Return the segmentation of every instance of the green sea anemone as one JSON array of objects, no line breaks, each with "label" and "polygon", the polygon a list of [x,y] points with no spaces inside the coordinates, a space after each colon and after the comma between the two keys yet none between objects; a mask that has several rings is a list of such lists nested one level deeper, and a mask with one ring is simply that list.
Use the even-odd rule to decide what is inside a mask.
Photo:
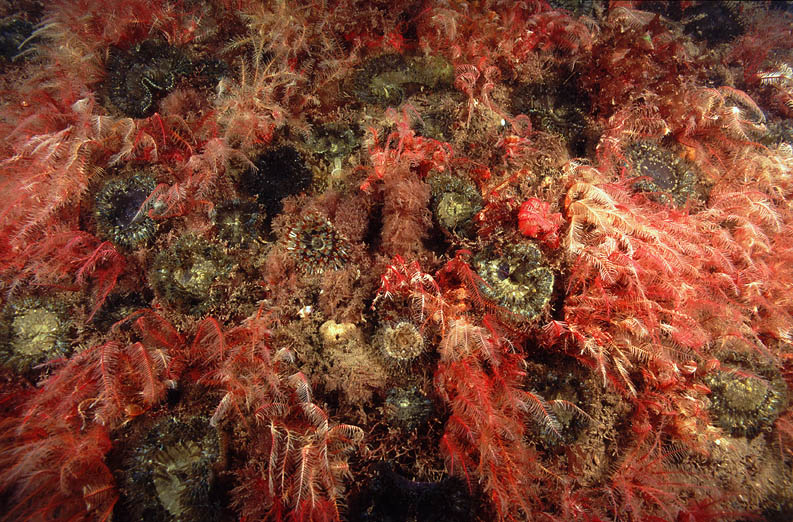
[{"label": "green sea anemone", "polygon": [[432,192],[432,209],[436,221],[445,231],[464,236],[470,235],[473,231],[474,226],[473,217],[482,209],[483,201],[482,197],[476,186],[469,180],[447,173],[437,173],[432,175],[428,179]]},{"label": "green sea anemone", "polygon": [[493,301],[499,306],[516,315],[528,320],[536,318],[549,302],[554,287],[554,274],[543,262],[543,256],[539,249],[531,243],[522,243],[504,248],[502,255],[495,255],[491,252],[482,252],[473,257],[473,267],[482,279],[478,289],[482,294]]},{"label": "green sea anemone", "polygon": [[202,314],[222,297],[216,283],[227,279],[233,267],[233,262],[217,245],[204,239],[193,236],[185,236],[157,255],[149,272],[149,281],[156,295],[168,305],[186,313],[195,314]]},{"label": "green sea anemone", "polygon": [[204,417],[189,417],[167,416],[146,430],[137,441],[132,441],[119,474],[123,485],[122,512],[117,512],[122,519],[158,521],[174,520],[209,521],[220,520],[222,511],[217,494],[217,471],[223,459],[218,434]]},{"label": "green sea anemone", "polygon": [[21,373],[29,372],[38,364],[48,360],[67,355],[70,351],[73,326],[68,317],[69,313],[67,305],[53,297],[24,297],[13,300],[6,304],[0,317],[0,359],[3,365],[10,367]]}]

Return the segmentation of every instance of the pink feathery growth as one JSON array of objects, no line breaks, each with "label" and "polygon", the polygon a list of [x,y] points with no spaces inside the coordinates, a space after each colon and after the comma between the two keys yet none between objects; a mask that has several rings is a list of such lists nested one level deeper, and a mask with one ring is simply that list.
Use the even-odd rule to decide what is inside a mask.
[{"label": "pink feathery growth", "polygon": [[525,236],[542,241],[545,245],[553,249],[558,248],[559,244],[558,229],[564,221],[564,219],[561,213],[550,213],[550,207],[548,203],[537,198],[531,197],[521,205],[518,214],[518,227],[521,233]]}]

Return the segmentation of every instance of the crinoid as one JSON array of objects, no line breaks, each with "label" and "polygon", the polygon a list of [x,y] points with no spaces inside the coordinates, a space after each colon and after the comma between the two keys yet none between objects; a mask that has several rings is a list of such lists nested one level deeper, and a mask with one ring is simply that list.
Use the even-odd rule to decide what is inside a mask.
[{"label": "crinoid", "polygon": [[491,252],[481,252],[473,257],[472,264],[481,279],[478,290],[486,297],[513,314],[528,320],[536,318],[549,302],[554,287],[554,274],[543,262],[543,256],[539,249],[531,243],[523,243],[505,247],[501,256],[495,255]]},{"label": "crinoid", "polygon": [[95,198],[94,213],[98,234],[103,238],[109,240],[119,247],[130,250],[147,243],[155,234],[158,225],[143,210],[144,204],[156,185],[154,178],[144,173],[136,173],[128,177],[110,179],[102,187]]},{"label": "crinoid", "polygon": [[310,274],[321,273],[327,270],[336,270],[342,268],[349,259],[349,244],[345,237],[335,229],[329,220],[316,213],[310,213],[300,217],[288,228],[285,238],[285,246],[292,256],[299,264],[300,269],[304,272]]}]

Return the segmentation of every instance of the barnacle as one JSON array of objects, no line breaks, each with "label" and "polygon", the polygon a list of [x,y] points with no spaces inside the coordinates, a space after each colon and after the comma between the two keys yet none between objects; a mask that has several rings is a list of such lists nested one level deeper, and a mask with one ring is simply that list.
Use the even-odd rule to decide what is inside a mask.
[{"label": "barnacle", "polygon": [[465,236],[473,232],[473,218],[482,208],[483,201],[480,193],[476,186],[469,180],[447,173],[437,173],[427,178],[432,190],[432,207],[435,218],[440,226],[446,231]]},{"label": "barnacle", "polygon": [[124,487],[123,510],[117,510],[117,515],[133,520],[192,520],[201,521],[220,520],[222,511],[218,500],[216,479],[217,469],[222,461],[221,448],[216,432],[203,417],[182,418],[176,416],[163,419],[148,429],[139,442],[131,447],[121,474]]},{"label": "barnacle", "polygon": [[130,117],[139,118],[149,117],[155,111],[157,102],[174,88],[179,78],[191,72],[192,65],[180,50],[170,46],[163,41],[155,39],[144,40],[126,51],[116,47],[111,48],[106,68],[107,72],[107,87],[110,100],[121,112]]},{"label": "barnacle", "polygon": [[96,221],[98,234],[102,237],[113,242],[116,246],[130,250],[145,244],[155,235],[157,224],[141,209],[156,185],[154,178],[144,173],[137,173],[136,175],[108,180],[96,195],[94,209],[94,216]]},{"label": "barnacle", "polygon": [[254,202],[248,201],[233,200],[217,204],[212,211],[211,216],[217,231],[217,237],[231,247],[239,247],[243,248],[259,239],[264,229],[265,215],[260,206]]},{"label": "barnacle", "polygon": [[217,245],[200,238],[192,236],[185,236],[174,243],[171,247],[157,255],[149,272],[150,283],[157,296],[169,305],[186,313],[200,314],[217,302],[220,296],[214,283],[227,277],[232,268],[232,261]]},{"label": "barnacle", "polygon": [[711,391],[710,398],[710,410],[715,421],[728,432],[737,437],[744,436],[752,438],[771,426],[787,405],[786,384],[778,372],[769,367],[747,370],[740,367],[733,370],[715,372],[704,379]]},{"label": "barnacle", "polygon": [[394,388],[389,391],[386,401],[385,414],[386,419],[389,423],[402,429],[408,431],[418,428],[425,424],[428,420],[433,411],[432,402],[414,387],[409,388]]},{"label": "barnacle", "polygon": [[629,165],[637,176],[645,178],[637,181],[634,185],[636,189],[646,192],[653,193],[654,198],[663,203],[673,202],[678,205],[682,205],[690,198],[697,194],[698,186],[698,180],[693,168],[669,150],[652,141],[640,141],[629,144],[625,152]]},{"label": "barnacle", "polygon": [[452,83],[454,78],[454,68],[442,57],[433,56],[406,58],[399,54],[384,54],[367,60],[352,76],[352,92],[360,101],[374,105],[389,106],[398,106],[408,97],[417,92],[430,91]]},{"label": "barnacle", "polygon": [[473,267],[482,279],[479,288],[482,294],[513,314],[529,319],[535,318],[549,302],[553,290],[554,274],[543,262],[543,258],[539,249],[530,243],[523,243],[506,247],[500,257],[489,252],[481,252],[473,258]]},{"label": "barnacle", "polygon": [[287,196],[297,194],[306,189],[310,186],[313,178],[311,171],[307,168],[303,159],[299,152],[291,146],[281,146],[267,151],[252,160],[255,167],[243,172],[240,181],[242,191],[248,195],[255,197],[265,210],[267,222],[282,211],[281,200]]},{"label": "barnacle", "polygon": [[53,297],[24,297],[8,302],[4,308],[0,320],[0,357],[3,365],[13,368],[21,373],[26,373],[40,363],[69,353],[71,344],[70,340],[73,327],[68,318],[68,310],[65,304]]},{"label": "barnacle", "polygon": [[424,353],[425,349],[424,337],[418,328],[412,322],[404,320],[382,326],[378,331],[375,338],[375,344],[388,360],[392,361],[398,364],[403,364],[411,362]]},{"label": "barnacle", "polygon": [[343,267],[349,258],[348,250],[349,246],[345,237],[334,228],[330,221],[316,213],[310,213],[300,217],[288,228],[285,239],[286,248],[298,262],[302,270],[309,274],[320,273],[326,270],[336,270]]}]

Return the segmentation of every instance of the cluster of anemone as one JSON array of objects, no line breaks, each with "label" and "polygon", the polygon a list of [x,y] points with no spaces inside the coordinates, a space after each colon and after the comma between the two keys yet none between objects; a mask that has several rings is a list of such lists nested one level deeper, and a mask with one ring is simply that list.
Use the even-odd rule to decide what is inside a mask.
[{"label": "cluster of anemone", "polygon": [[298,218],[288,229],[285,236],[285,246],[289,253],[298,263],[302,271],[311,274],[321,273],[327,270],[339,270],[349,259],[349,244],[347,240],[332,224],[329,220],[316,213],[309,213]]},{"label": "cluster of anemone", "polygon": [[54,297],[23,297],[9,301],[0,314],[0,357],[4,366],[10,367],[21,373],[28,373],[37,365],[48,360],[68,355],[70,350],[73,326],[68,317],[68,306]]},{"label": "cluster of anemone", "polygon": [[481,279],[478,290],[487,298],[510,313],[527,320],[533,319],[541,313],[548,303],[553,292],[554,274],[544,263],[542,254],[538,248],[530,243],[522,243],[505,247],[501,255],[496,255],[491,252],[482,252],[473,257],[472,264]]},{"label": "cluster of anemone", "polygon": [[121,178],[112,178],[105,182],[95,197],[94,214],[98,234],[122,249],[130,250],[148,243],[156,233],[157,225],[144,211],[144,204],[156,186],[154,178],[144,173],[137,174]]}]

